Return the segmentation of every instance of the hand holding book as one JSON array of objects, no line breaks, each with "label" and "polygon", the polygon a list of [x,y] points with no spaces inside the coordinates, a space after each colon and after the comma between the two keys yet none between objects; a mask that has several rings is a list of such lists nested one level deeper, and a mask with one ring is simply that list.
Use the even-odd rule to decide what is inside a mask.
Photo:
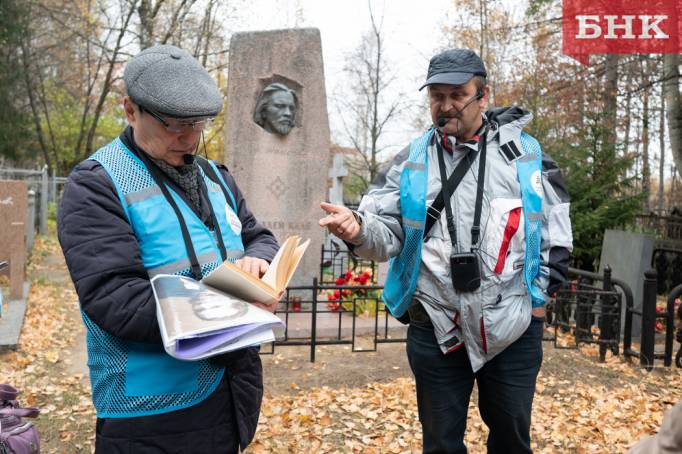
[{"label": "hand holding book", "polygon": [[157,275],[151,281],[157,305],[157,316],[165,349],[171,356],[186,360],[195,360],[274,340],[273,328],[284,325],[281,319],[272,313],[283,294],[310,240],[299,245],[300,238],[296,236],[287,239],[261,278],[254,276],[261,273],[260,259],[245,257],[238,265],[226,261],[199,282],[188,277],[173,275]]},{"label": "hand holding book", "polygon": [[256,302],[270,304],[278,302],[292,277],[310,241],[310,239],[300,244],[300,236],[291,236],[285,241],[260,280],[233,263],[225,262],[213,271],[202,280],[203,283],[249,302]]},{"label": "hand holding book", "polygon": [[[262,259],[250,256],[246,256],[234,262],[234,265],[255,277],[260,279],[266,272],[269,267],[269,263]],[[251,303],[260,308],[269,312],[274,313],[277,306],[277,302],[273,302],[268,304],[255,301]]]},{"label": "hand holding book", "polygon": [[240,259],[234,262],[234,265],[250,274],[255,277],[260,279],[266,272],[269,267],[269,265],[267,261],[260,258],[249,256],[245,256]]}]

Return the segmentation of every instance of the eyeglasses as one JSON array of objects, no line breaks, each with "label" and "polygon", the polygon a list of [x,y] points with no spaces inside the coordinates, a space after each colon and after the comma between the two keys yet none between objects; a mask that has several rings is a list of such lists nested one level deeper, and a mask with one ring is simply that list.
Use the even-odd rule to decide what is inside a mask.
[{"label": "eyeglasses", "polygon": [[206,118],[194,121],[170,118],[165,118],[159,114],[152,111],[142,106],[138,106],[141,112],[146,112],[164,126],[167,131],[171,133],[186,133],[194,131],[202,131],[214,121],[214,118]]}]

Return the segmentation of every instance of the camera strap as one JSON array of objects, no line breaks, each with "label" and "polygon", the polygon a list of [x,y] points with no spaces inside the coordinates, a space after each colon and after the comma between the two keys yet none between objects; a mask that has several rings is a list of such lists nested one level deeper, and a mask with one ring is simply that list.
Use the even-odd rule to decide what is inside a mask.
[{"label": "camera strap", "polygon": [[440,217],[443,207],[446,211],[447,226],[454,252],[457,247],[456,231],[452,211],[449,201],[478,154],[480,153],[479,166],[477,181],[477,190],[473,225],[471,231],[471,241],[472,249],[478,243],[480,235],[480,222],[485,173],[485,167],[487,144],[487,138],[488,126],[479,138],[479,145],[477,150],[469,153],[463,158],[452,173],[449,179],[446,179],[443,147],[435,136],[441,181],[445,181],[441,190],[427,210],[427,219],[425,225],[424,238]]}]

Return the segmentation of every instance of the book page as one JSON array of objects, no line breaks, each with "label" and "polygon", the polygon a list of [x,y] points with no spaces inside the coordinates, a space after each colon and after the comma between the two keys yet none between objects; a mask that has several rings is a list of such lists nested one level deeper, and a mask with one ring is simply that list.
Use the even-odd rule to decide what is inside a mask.
[{"label": "book page", "polygon": [[231,263],[225,262],[206,276],[202,282],[219,290],[251,302],[255,301],[265,303],[269,303],[279,298],[291,279],[302,257],[310,242],[310,239],[300,245],[300,236],[291,236],[286,240],[273,259],[266,272],[260,280]]},{"label": "book page", "polygon": [[310,243],[310,238],[303,243],[295,248],[292,252],[292,254],[289,265],[286,271],[286,275],[284,276],[284,280],[279,290],[282,291],[287,287],[297,268],[299,263],[307,248]]},{"label": "book page", "polygon": [[297,236],[292,236],[286,239],[280,248],[270,264],[266,272],[260,280],[265,283],[279,293],[282,289],[279,285],[280,280],[278,276],[282,269],[286,270],[288,267],[290,251],[295,248],[301,238]]},{"label": "book page", "polygon": [[261,344],[275,341],[275,336],[271,327],[267,326],[262,326],[248,332],[234,340],[216,345],[208,344],[201,348],[193,348],[193,352],[189,353],[185,347],[177,343],[175,353],[170,355],[182,360],[199,360],[219,354],[247,347],[254,346]]},{"label": "book page", "polygon": [[276,276],[276,289],[280,292],[284,290],[286,286],[288,271],[291,266],[293,255],[297,246],[300,241],[300,237],[296,236],[295,241],[287,242],[284,249],[280,263],[278,264]]},{"label": "book page", "polygon": [[278,292],[263,281],[242,270],[233,264],[226,261],[204,278],[201,282],[226,293],[250,302],[258,301],[256,302],[268,303],[277,298]]}]

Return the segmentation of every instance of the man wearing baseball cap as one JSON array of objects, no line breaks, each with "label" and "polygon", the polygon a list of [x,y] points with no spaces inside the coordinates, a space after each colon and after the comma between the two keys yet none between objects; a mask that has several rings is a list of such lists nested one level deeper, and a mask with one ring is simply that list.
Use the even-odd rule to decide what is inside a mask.
[{"label": "man wearing baseball cap", "polygon": [[348,244],[357,255],[377,261],[389,261],[389,269],[382,297],[389,311],[400,320],[408,324],[407,356],[416,381],[419,416],[423,431],[423,450],[429,453],[467,453],[464,441],[468,406],[474,382],[478,384],[480,414],[490,430],[487,442],[488,453],[530,453],[530,418],[536,380],[542,360],[542,339],[545,301],[565,279],[572,242],[568,195],[559,169],[534,138],[523,130],[533,116],[519,107],[486,109],[489,93],[485,64],[472,50],[451,48],[432,57],[425,83],[433,126],[399,153],[373,183],[356,213],[344,207],[324,203],[320,206],[328,213],[319,223]]},{"label": "man wearing baseball cap", "polygon": [[122,102],[128,123],[121,135],[75,167],[65,188],[58,219],[59,237],[78,296],[87,333],[88,360],[94,405],[97,411],[96,446],[97,453],[140,453],[167,452],[200,453],[237,452],[247,446],[255,432],[262,395],[262,370],[257,348],[247,348],[207,360],[179,361],[166,354],[162,345],[150,279],[157,274],[180,274],[200,279],[227,259],[255,276],[262,276],[279,247],[273,235],[256,221],[227,168],[195,155],[205,128],[222,109],[222,94],[208,72],[186,51],[166,44],[147,48],[128,62],[123,76],[127,93]]}]

